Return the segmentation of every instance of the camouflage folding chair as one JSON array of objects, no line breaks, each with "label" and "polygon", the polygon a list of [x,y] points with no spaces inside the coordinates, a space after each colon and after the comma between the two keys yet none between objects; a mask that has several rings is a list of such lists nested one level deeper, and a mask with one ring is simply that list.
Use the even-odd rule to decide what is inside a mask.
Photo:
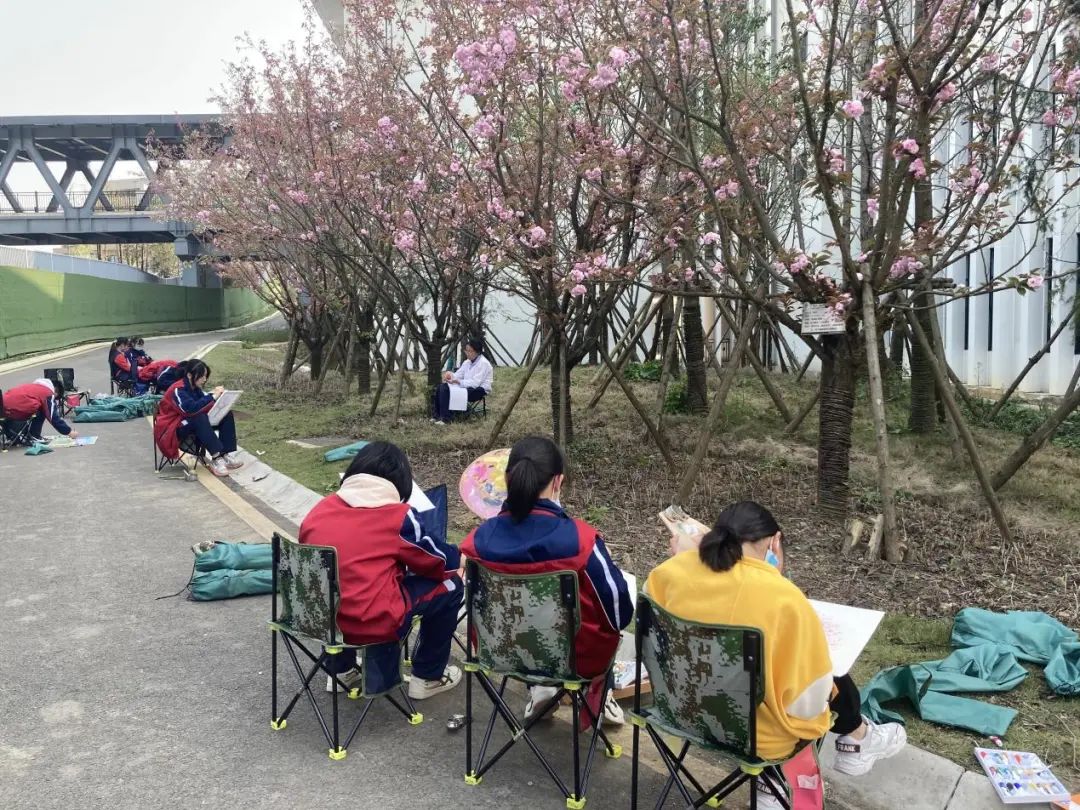
[{"label": "camouflage folding chair", "polygon": [[[763,632],[754,628],[696,623],[678,618],[654,604],[646,594],[640,594],[636,614],[637,683],[633,711],[629,714],[633,728],[631,807],[637,809],[640,731],[644,729],[658,750],[670,775],[655,806],[661,809],[674,786],[688,807],[719,807],[723,799],[750,780],[751,810],[756,810],[759,790],[765,788],[788,810],[791,804],[780,768],[782,761],[764,761],[756,755],[756,711],[763,698],[764,668],[762,658]],[[685,759],[691,745],[727,756],[737,763],[736,769],[707,791],[685,766]],[[644,710],[641,705],[641,669],[647,670],[653,697],[652,707]],[[677,754],[660,735],[670,735],[683,741]]]},{"label": "camouflage folding chair", "polygon": [[[565,797],[568,810],[584,809],[588,782],[598,742],[603,742],[605,755],[613,759],[621,756],[621,748],[611,742],[601,729],[601,712],[594,712],[585,699],[591,680],[578,675],[575,660],[575,638],[580,625],[580,606],[577,575],[573,570],[531,575],[513,575],[495,572],[473,559],[467,560],[466,627],[466,783],[475,786],[516,742],[524,741]],[[565,696],[570,696],[573,718],[573,788],[568,787],[528,731]],[[530,685],[557,687],[557,692],[546,704],[536,707],[530,719],[522,724],[505,701],[505,688],[511,679]],[[478,753],[473,757],[473,683],[474,679],[494,705]],[[494,754],[487,755],[497,718],[502,717],[512,737]],[[580,735],[583,712],[593,725],[583,763]],[[493,676],[502,676],[497,688]],[[600,706],[606,697],[606,684]]]},{"label": "camouflage folding chair", "polygon": [[[329,757],[333,760],[345,759],[348,748],[376,699],[383,696],[415,726],[423,722],[423,715],[417,712],[405,689],[398,654],[396,672],[388,679],[382,667],[364,667],[367,650],[386,645],[352,645],[345,642],[336,621],[340,598],[336,550],[331,547],[301,545],[276,533],[272,537],[273,550],[272,663],[272,729],[285,729],[287,719],[302,694],[306,694],[329,747]],[[302,685],[279,715],[278,709],[278,640],[279,634]],[[354,649],[363,674],[360,687],[350,689],[328,669],[329,659],[347,649]],[[355,724],[342,742],[340,737],[339,718],[339,691],[347,694],[350,699],[366,701]],[[332,722],[329,726],[311,687],[312,680],[320,671],[333,677],[332,702]],[[312,666],[306,671],[296,651],[307,657]],[[400,693],[402,704],[392,694],[395,690]],[[318,656],[308,647],[322,649]]]}]

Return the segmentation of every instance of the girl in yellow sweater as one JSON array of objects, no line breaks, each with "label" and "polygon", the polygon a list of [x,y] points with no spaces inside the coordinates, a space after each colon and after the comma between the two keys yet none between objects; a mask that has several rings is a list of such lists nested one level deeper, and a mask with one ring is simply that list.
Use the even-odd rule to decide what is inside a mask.
[{"label": "girl in yellow sweater", "polygon": [[[906,732],[900,724],[875,725],[861,718],[859,690],[849,675],[834,676],[824,631],[816,612],[796,585],[782,575],[784,556],[782,531],[770,512],[756,502],[742,501],[724,510],[697,549],[680,552],[651,571],[645,586],[650,597],[665,610],[687,620],[704,623],[750,626],[764,631],[764,700],[757,710],[757,753],[762,759],[775,760],[789,756],[799,741],[820,739],[831,728],[838,736],[835,769],[849,775],[866,774],[877,760],[894,756],[906,743]],[[779,807],[766,790],[759,794],[759,808]]]}]

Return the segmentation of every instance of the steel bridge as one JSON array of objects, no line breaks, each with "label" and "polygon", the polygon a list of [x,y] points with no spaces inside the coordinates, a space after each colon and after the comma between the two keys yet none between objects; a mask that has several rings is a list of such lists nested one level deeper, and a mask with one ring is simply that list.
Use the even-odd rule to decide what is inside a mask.
[{"label": "steel bridge", "polygon": [[[151,140],[165,147],[179,147],[186,136],[196,131],[225,145],[229,135],[214,115],[138,116],[36,117],[0,117],[0,245],[21,246],[115,243],[173,243],[180,259],[194,259],[209,252],[194,236],[189,223],[165,220],[153,213],[164,201],[156,185],[157,176],[146,151]],[[18,164],[33,165],[48,191],[36,190],[12,189],[9,183],[12,168]],[[146,183],[135,188],[107,189],[117,165],[137,165]],[[89,191],[71,192],[71,182],[80,174],[90,186]],[[50,164],[64,166],[59,178]]]}]

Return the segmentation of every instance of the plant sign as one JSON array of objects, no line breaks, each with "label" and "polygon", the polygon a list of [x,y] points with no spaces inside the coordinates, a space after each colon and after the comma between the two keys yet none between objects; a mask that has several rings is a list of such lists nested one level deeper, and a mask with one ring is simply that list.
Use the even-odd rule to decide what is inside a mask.
[{"label": "plant sign", "polygon": [[821,303],[804,303],[802,308],[801,331],[803,335],[839,334],[844,333],[846,329],[844,316],[837,313],[832,306]]}]

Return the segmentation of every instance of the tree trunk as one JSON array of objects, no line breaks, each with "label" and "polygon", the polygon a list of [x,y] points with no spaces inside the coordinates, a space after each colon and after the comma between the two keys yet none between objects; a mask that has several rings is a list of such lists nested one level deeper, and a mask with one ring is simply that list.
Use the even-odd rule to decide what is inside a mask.
[{"label": "tree trunk", "polygon": [[[909,414],[909,428],[912,432],[924,434],[933,432],[937,426],[937,406],[934,380],[930,366],[930,361],[920,342],[916,342],[912,345],[911,358],[911,398]],[[925,335],[932,341],[933,331],[930,319],[935,317],[928,307],[932,302],[930,296],[925,292],[920,291],[913,299],[915,315]]]},{"label": "tree trunk", "polygon": [[890,335],[889,352],[889,362],[893,370],[897,373],[901,373],[903,369],[904,356],[906,339],[906,326],[904,321],[900,318],[896,318],[893,325]]},{"label": "tree trunk", "polygon": [[891,471],[887,423],[884,401],[884,389],[880,353],[881,342],[878,337],[875,301],[874,293],[868,280],[864,280],[862,287],[862,307],[870,398],[877,453],[878,480],[883,510],[882,540],[884,547],[886,560],[892,563],[899,563],[902,559],[898,532],[895,495]]},{"label": "tree trunk", "polygon": [[686,386],[688,410],[694,414],[702,414],[708,410],[707,369],[704,358],[705,344],[700,304],[700,299],[694,295],[684,297],[683,302],[682,318],[684,334],[684,347],[686,359]]},{"label": "tree trunk", "polygon": [[279,390],[283,389],[293,372],[297,352],[300,339],[298,328],[293,324],[290,329],[290,335],[284,358],[278,380],[277,387]]},{"label": "tree trunk", "polygon": [[566,336],[560,324],[553,324],[550,357],[550,398],[552,417],[553,437],[565,451],[567,445],[573,441],[573,429],[571,400],[569,388],[569,370],[566,366]]},{"label": "tree trunk", "polygon": [[[675,331],[677,326],[674,303],[671,296],[666,296],[661,311],[659,333],[661,341],[660,345],[666,348],[670,345],[669,341],[675,340]],[[669,352],[665,357],[665,363],[670,376],[679,376],[679,357],[677,352]]]},{"label": "tree trunk", "polygon": [[356,353],[357,392],[362,395],[371,394],[371,359],[372,339],[374,331],[374,314],[369,308],[361,311]]},{"label": "tree trunk", "polygon": [[309,359],[310,373],[311,380],[319,379],[322,375],[324,352],[324,342],[320,340],[308,344],[310,355]]},{"label": "tree trunk", "polygon": [[843,334],[822,336],[820,341],[823,351],[821,359],[821,392],[819,406],[818,474],[817,479],[818,505],[823,514],[842,518],[849,510],[849,480],[851,440],[854,402],[856,356],[853,336]]},{"label": "tree trunk", "polygon": [[[424,345],[426,369],[426,380],[428,387],[433,389],[441,383],[442,361],[442,346],[437,343],[428,343]],[[407,352],[403,352],[403,360],[407,356]]]}]

